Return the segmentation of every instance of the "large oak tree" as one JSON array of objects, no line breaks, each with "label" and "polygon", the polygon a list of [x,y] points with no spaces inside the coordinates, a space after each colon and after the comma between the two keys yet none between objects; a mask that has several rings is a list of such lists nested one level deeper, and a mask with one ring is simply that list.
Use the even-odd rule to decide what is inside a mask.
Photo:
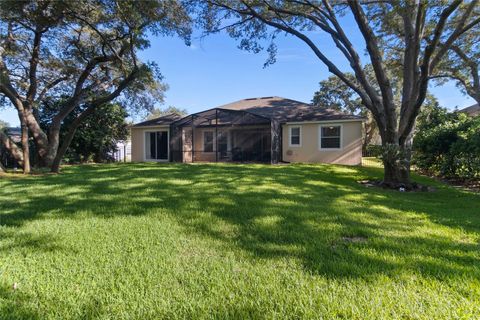
[{"label": "large oak tree", "polygon": [[[361,1],[357,0],[341,1],[319,0],[207,0],[202,9],[202,23],[211,33],[226,29],[232,37],[239,39],[241,48],[257,52],[262,49],[262,42],[271,41],[268,50],[271,62],[275,61],[275,37],[282,32],[293,36],[304,42],[327,68],[332,73],[358,94],[364,106],[370,110],[378,126],[383,146],[384,184],[388,186],[410,185],[410,141],[416,118],[425,99],[430,79],[442,59],[455,42],[480,23],[479,0],[428,1],[398,0]],[[342,70],[327,54],[324,44],[325,38],[320,38],[312,31],[320,32],[331,38],[331,45],[335,46],[348,63],[350,70]],[[355,46],[346,20],[354,21],[365,46],[360,48]],[[396,102],[392,78],[398,78],[401,101]],[[373,79],[366,75],[364,66],[371,63],[374,73]],[[346,72],[353,72],[356,82],[349,78]],[[366,52],[367,62],[362,59],[362,51]]]},{"label": "large oak tree", "polygon": [[[76,1],[31,0],[27,1],[0,1],[0,101],[16,108],[22,129],[22,146],[17,146],[0,132],[0,141],[24,167],[25,171],[29,171],[28,140],[30,132],[34,140],[40,165],[51,167],[52,171],[58,171],[60,163],[79,125],[100,106],[113,100],[122,100],[124,106],[137,107],[153,106],[150,100],[159,99],[164,87],[160,82],[161,76],[155,63],[139,61],[138,52],[149,46],[148,35],[179,35],[188,42],[190,33],[190,18],[181,3],[175,0],[151,0],[145,1],[123,0],[88,0]],[[46,131],[41,128],[38,115],[43,101],[62,100]],[[83,112],[78,112],[74,121],[69,122],[64,140],[60,142],[60,131],[64,119],[81,107]]]}]

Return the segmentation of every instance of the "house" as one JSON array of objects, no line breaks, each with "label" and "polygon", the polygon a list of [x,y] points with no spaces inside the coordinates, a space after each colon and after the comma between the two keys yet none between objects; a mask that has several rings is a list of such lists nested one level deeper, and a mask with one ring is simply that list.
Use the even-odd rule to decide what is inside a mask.
[{"label": "house", "polygon": [[474,105],[464,108],[458,111],[459,112],[464,113],[472,117],[479,116],[480,114],[480,108],[479,104],[474,104]]},{"label": "house", "polygon": [[175,115],[169,115],[135,124],[131,128],[132,150],[132,161],[213,162],[257,162],[276,163],[283,162],[332,163],[354,165],[361,163],[362,149],[362,117],[345,114],[331,109],[316,107],[306,103],[279,97],[263,97],[242,100],[182,117]]},{"label": "house", "polygon": [[[6,150],[2,144],[0,144],[0,163],[3,167],[8,168],[15,167],[18,165],[17,163],[10,153]],[[4,128],[0,128],[0,130],[3,130],[12,141],[16,143],[20,143],[21,141],[21,128],[17,127],[8,127]]]},{"label": "house", "polygon": [[21,128],[19,127],[7,127],[5,130],[7,135],[12,139],[12,141],[16,143],[20,143],[21,141]]}]

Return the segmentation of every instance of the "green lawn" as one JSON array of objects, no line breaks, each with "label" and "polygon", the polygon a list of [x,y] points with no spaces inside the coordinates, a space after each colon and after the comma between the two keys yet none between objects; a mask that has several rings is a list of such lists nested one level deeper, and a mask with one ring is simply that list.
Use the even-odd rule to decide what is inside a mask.
[{"label": "green lawn", "polygon": [[[480,196],[442,185],[426,178],[414,177],[418,181],[438,187],[435,193],[405,193],[364,187],[355,181],[381,176],[381,169],[320,165],[290,165],[286,166],[203,164],[120,164],[65,167],[63,174],[32,177],[6,176],[0,178],[0,319],[156,319],[243,318],[438,319],[479,319],[480,312]],[[18,290],[12,290],[13,283],[18,283]]]}]

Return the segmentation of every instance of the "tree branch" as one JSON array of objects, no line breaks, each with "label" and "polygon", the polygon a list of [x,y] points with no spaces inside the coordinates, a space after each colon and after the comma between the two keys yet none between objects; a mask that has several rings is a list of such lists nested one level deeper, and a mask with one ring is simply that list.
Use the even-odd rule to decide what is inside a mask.
[{"label": "tree branch", "polygon": [[366,42],[367,50],[369,52],[370,58],[382,96],[382,101],[384,108],[383,107],[386,117],[386,128],[388,135],[393,136],[395,135],[397,123],[396,118],[392,87],[384,67],[382,55],[378,46],[378,41],[373,31],[370,27],[364,12],[358,0],[348,2],[355,19]]},{"label": "tree branch", "polygon": [[43,32],[39,30],[39,28],[37,25],[34,35],[33,45],[32,50],[30,62],[29,75],[29,79],[30,85],[26,95],[26,99],[29,104],[33,104],[37,90],[37,69],[39,61],[40,49],[41,40]]}]

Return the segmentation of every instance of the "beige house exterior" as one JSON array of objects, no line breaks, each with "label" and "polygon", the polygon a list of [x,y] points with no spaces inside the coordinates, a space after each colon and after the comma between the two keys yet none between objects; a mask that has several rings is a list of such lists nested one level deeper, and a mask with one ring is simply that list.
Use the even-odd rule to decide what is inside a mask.
[{"label": "beige house exterior", "polygon": [[163,159],[147,159],[145,149],[145,134],[152,132],[166,132],[169,136],[170,129],[170,125],[156,125],[158,126],[135,127],[131,127],[131,156],[132,162],[142,162],[155,161],[160,162],[158,161],[168,162],[170,159],[161,160]]},{"label": "beige house exterior", "polygon": [[227,162],[310,163],[329,163],[349,165],[357,165],[361,163],[362,151],[362,118],[280,97],[246,99],[184,117],[169,115],[137,124],[131,127],[132,161],[137,162],[153,161],[158,162]]},{"label": "beige house exterior", "polygon": [[[352,121],[309,122],[290,123],[283,125],[282,129],[283,138],[282,157],[284,161],[296,163],[327,163],[351,165],[357,165],[361,163],[362,151],[362,121],[354,120]],[[323,127],[330,127],[335,126],[340,128],[340,144],[339,148],[322,148],[321,141]],[[297,145],[290,144],[292,128],[300,128],[300,143]]]}]

